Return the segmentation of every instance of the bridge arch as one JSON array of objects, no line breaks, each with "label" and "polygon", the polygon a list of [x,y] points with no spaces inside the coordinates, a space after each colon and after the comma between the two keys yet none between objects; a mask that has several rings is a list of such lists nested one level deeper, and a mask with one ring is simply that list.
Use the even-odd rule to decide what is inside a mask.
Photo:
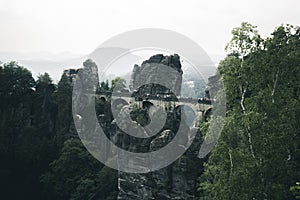
[{"label": "bridge arch", "polygon": [[100,96],[100,98],[99,98],[102,103],[103,101],[103,103],[107,101],[107,97],[105,96]]},{"label": "bridge arch", "polygon": [[145,100],[142,102],[142,106],[145,110],[145,108],[149,109],[152,105],[153,106],[155,105],[151,102],[147,100]]}]

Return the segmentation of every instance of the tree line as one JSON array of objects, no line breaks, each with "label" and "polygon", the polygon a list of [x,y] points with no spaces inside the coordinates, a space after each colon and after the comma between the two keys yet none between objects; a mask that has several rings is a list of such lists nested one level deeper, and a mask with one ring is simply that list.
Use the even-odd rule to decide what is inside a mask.
[{"label": "tree line", "polygon": [[202,195],[201,199],[270,199],[274,200],[299,198],[299,189],[300,173],[300,45],[300,30],[299,26],[285,25],[280,26],[267,38],[262,38],[259,34],[256,26],[244,22],[241,26],[233,29],[232,38],[226,48],[228,55],[219,65],[218,69],[225,87],[227,102],[227,110],[224,129],[217,144],[211,153],[205,165],[205,170],[199,180],[199,189]]},{"label": "tree line", "polygon": [[[0,66],[0,170],[0,183],[1,199],[77,199],[116,199],[117,191],[117,172],[104,166],[91,156],[80,141],[76,136],[76,131],[72,119],[72,83],[69,76],[64,72],[58,84],[54,84],[50,76],[46,73],[38,76],[37,80],[34,80],[30,71],[14,62],[9,62]],[[100,82],[98,89],[102,91],[110,90],[108,82]],[[103,108],[103,102],[97,103],[97,110]],[[113,86],[117,82],[113,80]]]}]

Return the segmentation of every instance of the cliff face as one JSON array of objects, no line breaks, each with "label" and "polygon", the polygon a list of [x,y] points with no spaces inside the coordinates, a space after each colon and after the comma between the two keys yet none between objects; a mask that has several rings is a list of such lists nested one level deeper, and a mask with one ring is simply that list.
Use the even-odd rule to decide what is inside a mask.
[{"label": "cliff face", "polygon": [[[153,172],[142,174],[135,174],[120,172],[118,172],[118,182],[119,192],[118,199],[131,200],[146,199],[144,200],[153,199],[195,199],[197,196],[197,179],[202,171],[202,162],[196,157],[198,152],[197,153],[201,139],[199,133],[194,144],[189,148],[187,152],[172,164],[162,169]],[[152,138],[141,143],[137,140],[128,139],[130,137],[123,138],[122,147],[127,150],[142,150],[146,148],[149,151],[155,151],[165,146],[171,141],[175,134],[170,129],[166,129],[159,134],[159,136]],[[119,130],[117,130],[117,134],[124,134]],[[174,120],[172,124],[174,126],[176,121]]]},{"label": "cliff face", "polygon": [[[195,199],[197,195],[197,178],[202,171],[202,162],[197,158],[198,150],[201,140],[199,131],[193,143],[183,156],[172,164],[160,170],[143,174],[133,174],[121,172],[118,173],[118,180],[119,192],[118,199],[130,200],[151,199]],[[143,62],[141,66],[135,65],[132,76],[131,85],[131,89],[137,90],[140,95],[150,94],[151,95],[174,92],[179,94],[181,88],[182,74],[180,59],[178,55],[166,56],[160,54],[151,57],[150,59]],[[174,108],[171,107],[167,112],[167,120],[162,130],[154,136],[145,139],[135,138],[128,135],[116,126],[114,135],[115,142],[125,150],[137,152],[149,152],[158,150],[168,144],[175,136],[181,121],[180,107]],[[153,80],[160,75],[155,72],[162,64],[170,67],[180,73],[168,74],[172,80],[170,84],[174,86],[173,91],[170,91],[166,88],[160,85],[152,84],[148,84],[138,88],[141,82],[147,82],[147,80]],[[188,125],[184,124],[185,129],[189,129]],[[121,158],[122,159],[131,159],[129,158]],[[150,167],[146,165],[144,167]]]},{"label": "cliff face", "polygon": [[[182,75],[183,73],[181,67],[180,58],[177,54],[168,56],[165,56],[161,54],[158,54],[151,57],[147,60],[142,63],[141,66],[135,65],[132,73],[130,85],[130,90],[135,90],[142,94],[156,95],[162,93],[173,93],[179,95],[180,93],[182,81]],[[158,80],[164,82],[164,78],[168,78],[165,84],[173,87],[167,88],[161,85],[155,84]],[[153,84],[142,85],[147,82],[154,82]],[[169,67],[174,70],[168,69]]]},{"label": "cliff face", "polygon": [[[189,148],[181,144],[181,148],[186,149],[185,153],[173,163],[164,168],[153,172],[136,174],[118,171],[118,199],[123,200],[141,200],[158,199],[162,200],[175,199],[193,199],[197,198],[197,179],[202,172],[202,161],[197,158],[199,148],[202,139],[199,130],[192,144]],[[106,134],[114,144],[126,151],[144,153],[156,151],[170,143],[174,138],[179,129],[179,125],[182,124],[183,130],[188,134],[190,127],[181,118],[181,107],[173,107],[171,102],[165,102],[167,115],[166,121],[161,130],[156,134],[147,138],[140,138],[134,137],[122,131],[119,126],[125,127],[130,124],[117,124],[115,120],[111,121],[111,115],[108,111],[99,116],[99,121],[102,127],[105,127]],[[183,73],[181,68],[180,59],[178,55],[165,56],[161,55],[155,55],[148,60],[144,61],[141,66],[135,65],[131,82],[131,89],[137,90],[140,95],[148,94],[153,95],[171,93],[179,94],[181,88],[182,76]],[[166,84],[173,87],[171,91],[167,88],[157,84],[146,84],[141,86],[141,83],[156,81],[161,74],[159,67],[167,66],[173,69],[174,73],[169,73]],[[130,112],[131,118],[136,119],[137,123],[141,124],[138,119],[142,116],[151,115],[149,107],[145,106],[137,107],[135,112],[129,110],[124,106],[121,110],[120,114],[126,116],[126,112]],[[85,77],[91,77],[91,80],[86,80],[88,86],[91,82],[98,81],[93,75],[93,72],[97,70],[92,62],[85,62]],[[130,158],[118,153],[118,163],[130,163]],[[150,171],[151,164],[147,163],[147,158],[144,165],[138,167],[146,169],[142,171]],[[110,108],[110,98],[104,105]],[[81,116],[85,120],[89,120],[89,116]],[[146,125],[148,119],[143,119]],[[190,140],[187,136],[185,140]],[[186,145],[186,141],[181,143]],[[82,127],[86,129],[89,127]]]}]

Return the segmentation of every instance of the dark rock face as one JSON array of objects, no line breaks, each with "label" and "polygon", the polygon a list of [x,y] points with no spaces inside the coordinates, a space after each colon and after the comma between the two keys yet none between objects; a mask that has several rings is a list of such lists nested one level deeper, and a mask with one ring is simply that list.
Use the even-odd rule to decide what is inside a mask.
[{"label": "dark rock face", "polygon": [[[197,158],[199,148],[201,140],[200,134],[198,134],[192,145],[186,152],[185,154],[172,164],[166,167],[156,171],[142,174],[135,174],[119,172],[118,177],[119,177],[118,182],[119,192],[118,199],[130,199],[134,200],[141,199],[196,199],[197,178],[202,171],[202,161]],[[131,151],[145,151],[145,147],[149,151],[155,151],[165,146],[172,140],[175,135],[173,131],[169,129],[166,129],[154,137],[147,139],[141,144],[138,139],[135,140],[126,135],[124,139],[124,134],[118,129],[117,133],[123,136],[121,143],[122,148]],[[167,123],[173,123],[177,120],[169,119]],[[148,167],[147,163],[146,165],[140,167]],[[131,159],[122,157],[121,159]]]},{"label": "dark rock face", "polygon": [[[153,199],[163,200],[176,199],[196,199],[197,178],[202,171],[202,161],[197,158],[198,152],[201,142],[200,132],[198,131],[195,139],[190,148],[186,151],[184,155],[172,164],[166,167],[156,171],[142,174],[134,174],[119,172],[119,177],[118,182],[119,192],[118,199],[134,200]],[[155,77],[159,75],[155,72],[160,65],[155,65],[155,63],[169,66],[179,72],[180,76],[174,75],[171,84],[175,86],[175,92],[179,93],[181,88],[182,74],[180,59],[178,55],[164,56],[162,54],[158,54],[143,62],[141,66],[135,65],[133,71],[131,83],[131,90],[137,90],[141,94],[149,94],[153,95],[161,93],[170,93],[169,89],[160,85],[152,84],[142,86],[138,88],[141,82],[147,79],[155,80]],[[156,135],[142,140],[127,135],[117,128],[114,138],[118,138],[116,143],[124,149],[129,151],[140,152],[146,152],[155,151],[165,146],[174,138],[181,120],[180,109],[172,108],[168,110],[167,120],[163,129]],[[185,129],[189,129],[188,124]]]},{"label": "dark rock face", "polygon": [[[197,180],[203,169],[201,160],[197,158],[198,152],[202,140],[199,130],[195,139],[190,147],[182,146],[187,151],[177,161],[166,167],[153,172],[137,174],[118,171],[118,187],[119,191],[118,196],[118,200],[148,200],[155,199],[160,200],[183,199],[197,199]],[[178,131],[181,120],[181,107],[176,107],[168,106],[167,111],[167,119],[162,129],[155,135],[148,138],[139,138],[131,136],[122,131],[119,126],[127,126],[127,124],[117,124],[116,119],[112,120],[110,111],[104,111],[99,120],[100,124],[104,129],[107,135],[112,142],[119,147],[127,151],[144,153],[154,151],[160,149],[172,141]],[[135,65],[133,72],[131,84],[132,89],[139,90],[140,94],[147,94],[170,93],[169,89],[159,85],[151,84],[140,87],[138,87],[141,81],[150,80],[154,80],[159,74],[155,72],[158,67],[165,65],[174,69],[176,73],[168,75],[171,77],[170,85],[174,85],[174,91],[179,94],[181,88],[182,72],[179,55],[166,56],[160,55],[155,55],[148,60],[144,61],[141,66]],[[86,73],[84,76],[92,78],[85,83],[89,86],[90,83],[94,85],[99,80],[94,75],[97,70],[97,65],[89,60],[84,63],[85,70],[81,73]],[[118,159],[119,163],[127,162],[130,163],[130,158],[118,154]],[[146,158],[144,166],[138,166],[147,170],[144,171],[151,171],[150,166]],[[106,110],[110,109],[110,100],[107,101],[104,107],[108,106]],[[120,115],[125,114],[126,110],[126,105],[121,110]],[[141,107],[142,114],[147,111],[148,107]],[[184,129],[188,133],[189,126],[184,123]],[[88,116],[81,116],[83,120],[90,120]],[[77,101],[89,103],[88,98],[84,101]],[[86,90],[84,84],[80,90]],[[85,129],[89,128],[93,129],[93,127],[81,127]],[[165,102],[169,105],[170,102]],[[84,91],[89,93],[90,91]]]},{"label": "dark rock face", "polygon": [[220,84],[221,84],[219,80],[220,80],[221,77],[219,72],[217,72],[216,75],[212,76],[208,78],[208,81],[205,92],[206,93],[205,97],[209,99],[214,98],[215,98],[217,93],[220,89],[221,88],[222,88]]},{"label": "dark rock face", "polygon": [[[96,86],[98,81],[98,75],[97,77],[98,69],[96,63],[89,59],[83,63],[83,68],[79,69],[70,69],[64,70],[64,74],[66,75],[71,86],[73,88],[77,78],[88,77],[89,77],[89,80],[83,80],[84,84],[82,84],[82,92],[86,94],[94,94],[96,90]],[[78,137],[74,122],[75,121],[71,120],[70,126],[68,129],[68,136],[74,137]],[[87,104],[91,101],[86,102],[84,101],[86,100],[78,99],[74,105],[75,105],[80,108],[84,104],[79,102],[85,102],[86,105]],[[89,119],[89,116],[86,116],[85,119]],[[80,76],[79,74],[80,71]]]},{"label": "dark rock face", "polygon": [[[163,93],[174,93],[178,95],[180,94],[181,87],[182,81],[182,75],[183,73],[181,67],[180,58],[177,54],[168,56],[166,56],[159,54],[151,57],[147,60],[143,62],[141,66],[135,64],[131,78],[130,89],[133,90],[138,90],[139,94],[144,94],[155,95]],[[161,85],[156,84],[154,83],[159,80],[160,81],[167,80],[166,84],[172,87],[171,88],[167,88]],[[149,82],[152,84],[142,85],[147,82]],[[168,66],[168,68],[162,68],[162,66]],[[174,70],[167,69],[169,68]]]}]

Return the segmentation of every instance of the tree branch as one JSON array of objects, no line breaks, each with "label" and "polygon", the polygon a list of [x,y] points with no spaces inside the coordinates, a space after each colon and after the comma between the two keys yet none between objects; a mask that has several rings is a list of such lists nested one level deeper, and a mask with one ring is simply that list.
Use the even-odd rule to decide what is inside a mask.
[{"label": "tree branch", "polygon": [[275,78],[275,80],[272,92],[271,97],[272,95],[272,103],[276,102],[274,100],[274,98],[275,91],[277,84],[279,72],[279,68],[278,68]]}]

